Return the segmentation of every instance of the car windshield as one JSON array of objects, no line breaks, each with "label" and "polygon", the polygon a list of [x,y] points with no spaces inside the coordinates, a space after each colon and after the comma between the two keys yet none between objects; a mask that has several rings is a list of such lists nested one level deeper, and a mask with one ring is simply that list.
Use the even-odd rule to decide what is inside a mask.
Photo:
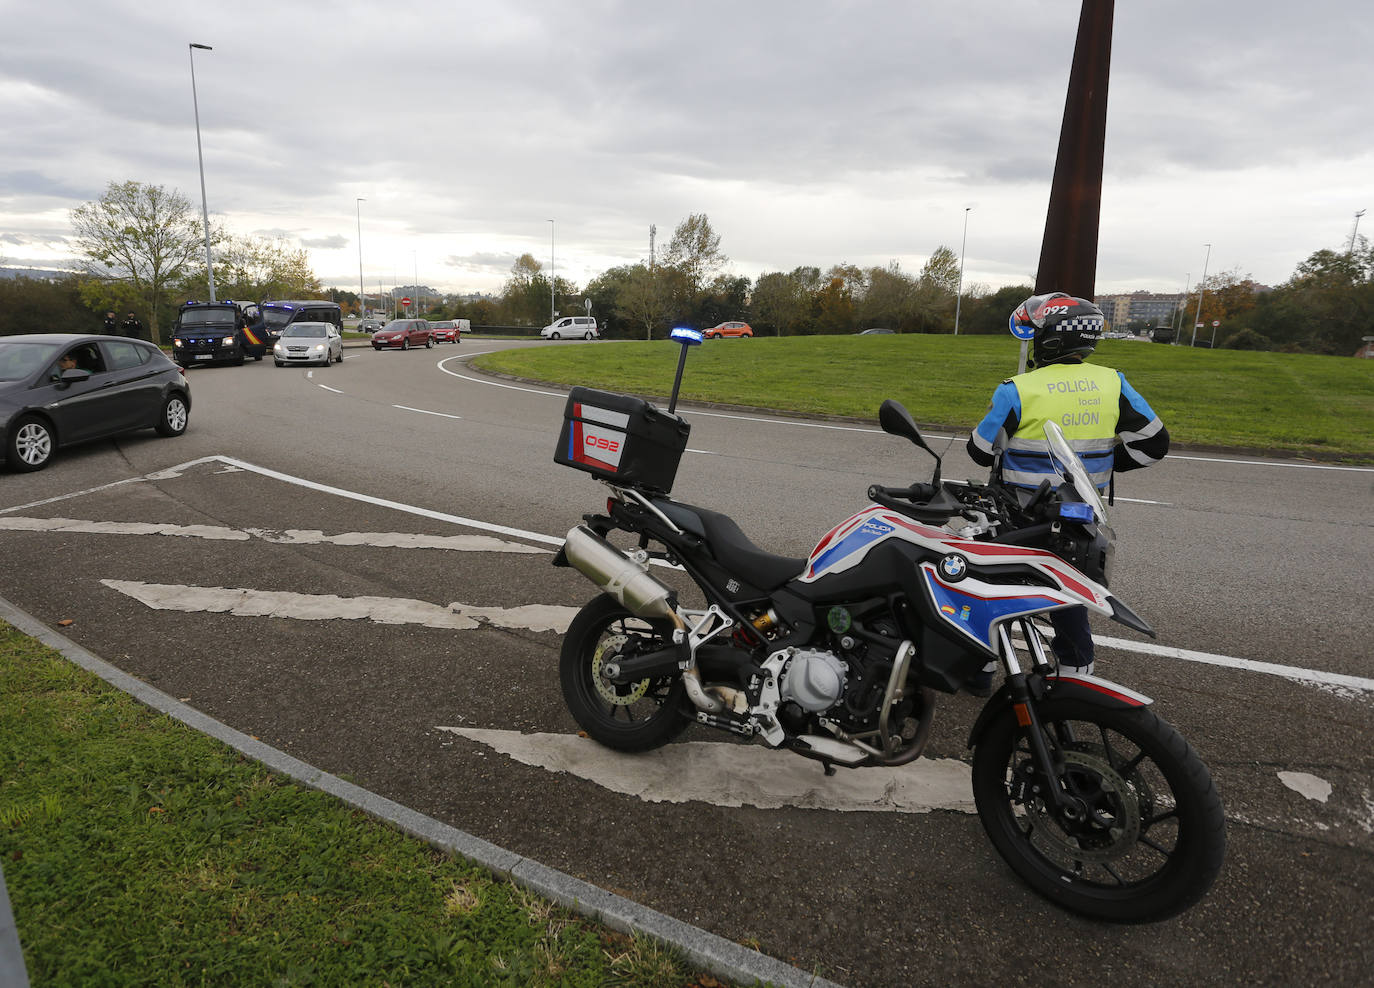
[{"label": "car windshield", "polygon": [[287,327],[280,336],[291,338],[301,337],[316,338],[322,338],[327,335],[326,324],[320,323],[297,323]]},{"label": "car windshield", "polygon": [[290,307],[280,307],[268,305],[261,308],[265,323],[269,327],[280,327],[286,325],[296,310]]},{"label": "car windshield", "polygon": [[236,321],[236,314],[233,310],[218,308],[212,309],[189,309],[181,312],[179,326],[183,329],[191,329],[205,327],[225,327],[234,328]]},{"label": "car windshield", "polygon": [[0,381],[16,381],[25,379],[52,361],[60,348],[60,344],[36,343],[0,342]]}]

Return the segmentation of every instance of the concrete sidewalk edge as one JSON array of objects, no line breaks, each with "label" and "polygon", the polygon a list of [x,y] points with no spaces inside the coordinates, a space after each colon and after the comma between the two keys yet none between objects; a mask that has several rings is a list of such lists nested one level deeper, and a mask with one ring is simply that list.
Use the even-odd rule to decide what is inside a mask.
[{"label": "concrete sidewalk edge", "polygon": [[[0,597],[0,619],[56,650],[73,662],[148,706],[218,740],[295,781],[327,793],[438,848],[460,856],[521,887],[622,932],[642,934],[676,948],[689,963],[716,976],[747,985],[757,981],[774,983],[782,988],[838,988],[842,986],[533,861],[338,778],[232,728],[121,671]],[[20,944],[0,872],[0,984],[25,986],[28,982],[7,980],[8,964],[17,963],[17,971],[24,971]]]}]

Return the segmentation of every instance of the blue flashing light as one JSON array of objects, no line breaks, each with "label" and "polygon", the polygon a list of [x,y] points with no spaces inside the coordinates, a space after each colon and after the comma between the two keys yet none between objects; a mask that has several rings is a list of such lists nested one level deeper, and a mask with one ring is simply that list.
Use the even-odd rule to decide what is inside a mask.
[{"label": "blue flashing light", "polygon": [[671,330],[670,334],[670,338],[686,346],[691,346],[700,345],[703,341],[703,335],[700,331],[684,327],[679,327]]},{"label": "blue flashing light", "polygon": [[1093,508],[1088,504],[1073,502],[1062,502],[1059,506],[1059,516],[1064,519],[1085,523],[1091,523],[1095,517]]}]

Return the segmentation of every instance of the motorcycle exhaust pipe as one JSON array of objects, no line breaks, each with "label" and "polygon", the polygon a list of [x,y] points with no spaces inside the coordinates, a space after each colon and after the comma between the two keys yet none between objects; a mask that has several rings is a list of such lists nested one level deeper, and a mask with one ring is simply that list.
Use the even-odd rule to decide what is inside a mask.
[{"label": "motorcycle exhaust pipe", "polygon": [[685,626],[672,605],[673,591],[650,574],[645,567],[631,559],[610,543],[582,524],[569,531],[562,551],[563,559],[636,616],[648,619],[669,621],[677,628],[685,630]]}]

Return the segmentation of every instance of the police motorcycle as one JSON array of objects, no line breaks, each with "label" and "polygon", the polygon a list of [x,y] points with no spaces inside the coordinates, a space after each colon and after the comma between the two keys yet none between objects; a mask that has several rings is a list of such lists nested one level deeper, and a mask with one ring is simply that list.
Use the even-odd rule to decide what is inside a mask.
[{"label": "police motorcycle", "polygon": [[[592,474],[610,490],[604,509],[570,531],[554,565],[574,567],[602,591],[572,621],[562,644],[559,670],[563,699],[589,737],[620,752],[641,752],[667,744],[694,722],[817,760],[829,776],[839,767],[901,766],[921,756],[929,736],[938,693],[956,693],[991,660],[1005,675],[971,728],[972,785],[978,816],[996,850],[1028,885],[1066,910],[1123,924],[1164,919],[1190,907],[1206,893],[1221,867],[1225,846],[1223,807],[1206,767],[1188,743],[1150,709],[1151,699],[1106,679],[1060,671],[1046,642],[1044,617],[1055,610],[1079,605],[1153,637],[1150,627],[1104,586],[1114,540],[1101,499],[1074,451],[1051,424],[1046,436],[1062,474],[1057,488],[1047,482],[1026,502],[1001,484],[941,481],[939,460],[904,407],[888,399],[878,412],[882,430],[924,449],[936,459],[931,483],[868,488],[869,504],[825,534],[806,559],[778,556],[756,547],[727,515],[676,500],[669,494],[690,426],[674,413],[683,360],[667,412],[631,396],[574,387],[568,399],[555,461]],[[693,605],[649,569],[680,568],[703,598]],[[685,361],[691,331],[675,330]]]}]

